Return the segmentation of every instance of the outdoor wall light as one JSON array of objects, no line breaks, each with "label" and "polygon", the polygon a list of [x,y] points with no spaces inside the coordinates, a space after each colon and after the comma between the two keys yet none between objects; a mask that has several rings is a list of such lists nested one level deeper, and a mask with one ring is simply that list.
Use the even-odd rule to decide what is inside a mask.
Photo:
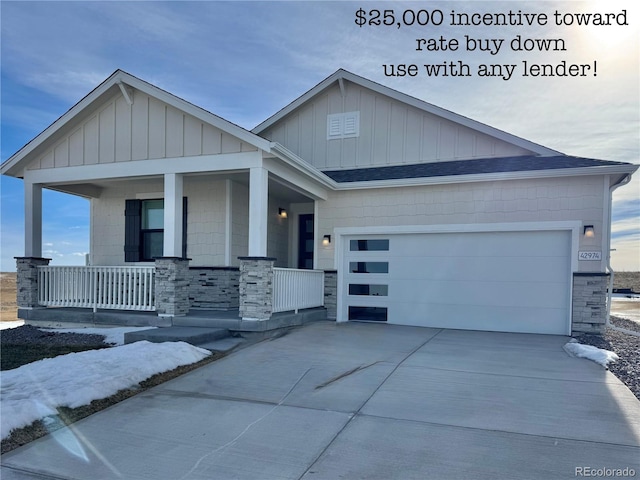
[{"label": "outdoor wall light", "polygon": [[322,242],[323,245],[326,246],[330,245],[331,241],[331,235],[324,235]]},{"label": "outdoor wall light", "polygon": [[588,238],[590,238],[594,237],[595,234],[593,225],[588,225],[584,226],[584,236]]},{"label": "outdoor wall light", "polygon": [[287,211],[283,208],[279,208],[279,216],[282,218],[287,218]]}]

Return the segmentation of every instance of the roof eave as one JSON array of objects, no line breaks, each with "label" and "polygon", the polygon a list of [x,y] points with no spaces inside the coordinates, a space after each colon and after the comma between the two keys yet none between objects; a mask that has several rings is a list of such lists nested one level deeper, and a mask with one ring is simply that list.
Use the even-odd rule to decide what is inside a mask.
[{"label": "roof eave", "polygon": [[588,167],[557,169],[488,173],[426,177],[380,180],[349,182],[336,182],[336,190],[368,189],[377,188],[418,186],[482,182],[561,177],[595,175],[620,174],[633,174],[640,166],[633,164],[623,165]]},{"label": "roof eave", "polygon": [[340,184],[327,175],[306,162],[297,155],[286,148],[277,142],[271,142],[268,152],[288,164],[296,170],[305,174],[325,187],[335,190]]},{"label": "roof eave", "polygon": [[412,106],[416,108],[459,124],[530,151],[541,156],[565,155],[563,153],[538,144],[445,109],[380,84],[342,69],[340,69],[279,111],[251,130],[251,132],[258,135],[306,102],[326,89],[339,80],[343,79]]},{"label": "roof eave", "polygon": [[25,158],[63,128],[77,115],[107,92],[110,88],[124,84],[157,98],[168,104],[180,109],[204,122],[222,130],[262,150],[269,150],[270,142],[230,122],[149,83],[120,70],[116,71],[33,139],[5,161],[0,167],[0,174],[19,177],[25,169],[20,165]]},{"label": "roof eave", "polygon": [[120,77],[124,72],[117,70],[93,90],[74,105],[39,134],[6,160],[0,167],[0,174],[18,177],[23,170],[19,165],[23,159],[40,146],[49,138],[66,126],[72,118],[102,95],[120,80]]}]

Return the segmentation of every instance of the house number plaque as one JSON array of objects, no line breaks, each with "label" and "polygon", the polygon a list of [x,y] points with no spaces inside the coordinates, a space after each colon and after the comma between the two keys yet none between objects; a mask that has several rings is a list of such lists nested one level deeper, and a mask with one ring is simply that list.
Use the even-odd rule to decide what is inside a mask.
[{"label": "house number plaque", "polygon": [[601,252],[599,251],[579,251],[579,260],[590,261],[600,261],[602,258]]}]

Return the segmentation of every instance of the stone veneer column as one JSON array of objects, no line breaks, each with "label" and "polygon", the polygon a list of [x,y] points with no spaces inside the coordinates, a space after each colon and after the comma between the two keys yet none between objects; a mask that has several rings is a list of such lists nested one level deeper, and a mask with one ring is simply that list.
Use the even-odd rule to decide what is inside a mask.
[{"label": "stone veneer column", "polygon": [[17,268],[17,304],[19,308],[26,309],[38,308],[38,266],[47,266],[52,259],[36,257],[15,257]]},{"label": "stone veneer column", "polygon": [[178,316],[183,316],[187,314],[190,306],[189,297],[189,263],[190,259],[177,257],[160,257],[155,259],[155,294],[156,310],[159,316],[169,317]]},{"label": "stone veneer column", "polygon": [[239,284],[240,298],[239,316],[244,320],[267,320],[271,318],[273,306],[273,269],[276,258],[264,257],[238,257],[240,261],[240,280]]},{"label": "stone veneer column", "polygon": [[607,291],[609,280],[609,274],[600,272],[584,273],[573,273],[572,323],[572,334],[588,333],[603,334],[605,329],[607,312]]},{"label": "stone veneer column", "polygon": [[325,270],[324,275],[324,305],[327,311],[327,319],[332,320],[337,320],[337,270]]}]

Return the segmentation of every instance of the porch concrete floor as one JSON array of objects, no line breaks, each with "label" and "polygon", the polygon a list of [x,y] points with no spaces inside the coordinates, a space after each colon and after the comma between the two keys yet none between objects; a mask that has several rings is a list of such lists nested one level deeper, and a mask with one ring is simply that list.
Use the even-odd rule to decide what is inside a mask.
[{"label": "porch concrete floor", "polygon": [[125,333],[124,338],[126,344],[144,340],[155,343],[183,341],[195,345],[200,345],[231,336],[227,329],[217,328],[191,327],[168,327],[166,328],[156,328]]},{"label": "porch concrete floor", "polygon": [[298,312],[282,312],[273,314],[270,319],[257,321],[253,320],[244,320],[240,317],[238,309],[227,310],[191,309],[186,315],[173,317],[160,317],[156,312],[140,311],[100,310],[94,312],[89,308],[54,307],[29,310],[20,309],[18,316],[31,325],[50,327],[97,326],[132,326],[185,327],[217,328],[241,332],[262,332],[302,325],[309,322],[327,319],[325,307],[305,309]]}]

